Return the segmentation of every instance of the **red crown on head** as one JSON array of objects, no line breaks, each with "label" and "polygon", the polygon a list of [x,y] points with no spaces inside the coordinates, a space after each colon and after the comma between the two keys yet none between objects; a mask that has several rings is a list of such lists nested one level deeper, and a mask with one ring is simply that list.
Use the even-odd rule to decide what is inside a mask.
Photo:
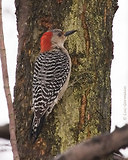
[{"label": "red crown on head", "polygon": [[50,31],[46,32],[42,35],[40,42],[41,50],[41,52],[45,52],[50,50],[51,48],[51,44],[52,46],[51,40],[53,33]]}]

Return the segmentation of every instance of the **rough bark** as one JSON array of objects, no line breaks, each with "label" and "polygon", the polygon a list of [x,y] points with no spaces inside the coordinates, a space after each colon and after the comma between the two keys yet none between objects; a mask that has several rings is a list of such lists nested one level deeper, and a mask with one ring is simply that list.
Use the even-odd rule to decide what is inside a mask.
[{"label": "rough bark", "polygon": [[[117,0],[85,0],[81,1],[77,0],[54,0],[56,1],[48,0],[43,1],[41,0],[36,1],[34,0],[16,0],[16,9],[17,21],[19,36],[19,46],[17,62],[16,78],[14,106],[16,114],[17,137],[19,153],[21,159],[39,159],[48,160],[55,155],[63,151],[72,145],[83,140],[103,132],[109,132],[110,127],[111,107],[111,97],[110,76],[111,62],[113,57],[112,28],[112,22],[117,6]],[[72,72],[69,86],[63,98],[55,108],[47,120],[38,140],[34,145],[29,139],[30,126],[32,117],[31,105],[32,107],[32,86],[33,68],[35,60],[39,54],[40,50],[39,42],[42,34],[50,28],[59,28],[65,31],[74,29],[78,30],[77,34],[72,35],[67,41],[65,45],[69,52],[72,59]]]}]

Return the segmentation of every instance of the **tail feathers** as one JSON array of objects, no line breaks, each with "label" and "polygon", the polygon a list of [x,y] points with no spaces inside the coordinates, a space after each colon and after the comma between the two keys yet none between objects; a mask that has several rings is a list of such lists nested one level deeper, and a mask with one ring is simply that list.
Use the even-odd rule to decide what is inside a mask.
[{"label": "tail feathers", "polygon": [[40,133],[44,123],[45,117],[46,116],[43,116],[39,119],[38,120],[36,116],[35,118],[33,114],[33,119],[31,127],[30,138],[34,144],[37,139]]}]

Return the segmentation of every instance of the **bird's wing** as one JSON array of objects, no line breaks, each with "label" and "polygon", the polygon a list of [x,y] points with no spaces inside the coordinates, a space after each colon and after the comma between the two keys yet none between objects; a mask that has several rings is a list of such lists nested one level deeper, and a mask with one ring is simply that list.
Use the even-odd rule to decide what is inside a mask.
[{"label": "bird's wing", "polygon": [[46,52],[40,55],[37,59],[35,65],[33,81],[33,101],[35,109],[36,109],[39,107],[37,106],[42,106],[41,111],[38,109],[40,114],[40,112],[44,112],[46,111],[48,106],[52,104],[55,99],[56,99],[59,92],[63,86],[66,80],[70,69],[68,56],[66,54],[59,51],[57,52],[53,51],[51,52]]}]

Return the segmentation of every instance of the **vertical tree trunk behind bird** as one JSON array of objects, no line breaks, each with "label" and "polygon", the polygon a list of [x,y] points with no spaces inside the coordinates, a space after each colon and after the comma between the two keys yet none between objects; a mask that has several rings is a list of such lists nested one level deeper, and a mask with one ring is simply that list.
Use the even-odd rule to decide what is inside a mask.
[{"label": "vertical tree trunk behind bird", "polygon": [[[50,158],[64,151],[70,146],[100,133],[109,132],[110,128],[111,106],[111,97],[110,74],[111,64],[113,57],[112,28],[112,21],[117,8],[117,0],[85,0],[81,1],[77,0],[72,1],[62,0],[54,0],[56,1],[49,0],[45,1],[39,0],[38,1],[32,0],[15,0],[16,8],[17,24],[19,36],[19,40],[16,75],[16,82],[14,96],[14,107],[16,115],[16,130],[20,159],[32,160],[37,159],[50,160]],[[40,38],[43,32],[47,31],[50,28],[59,28],[65,31],[76,29],[79,31],[67,39],[66,47],[69,52],[72,59],[72,69],[70,83],[68,88],[62,100],[56,106],[54,110],[49,117],[46,122],[39,137],[38,141],[33,145],[29,139],[30,129],[32,114],[31,108],[32,104],[32,86],[33,68],[35,60],[39,54],[40,50]]]}]

